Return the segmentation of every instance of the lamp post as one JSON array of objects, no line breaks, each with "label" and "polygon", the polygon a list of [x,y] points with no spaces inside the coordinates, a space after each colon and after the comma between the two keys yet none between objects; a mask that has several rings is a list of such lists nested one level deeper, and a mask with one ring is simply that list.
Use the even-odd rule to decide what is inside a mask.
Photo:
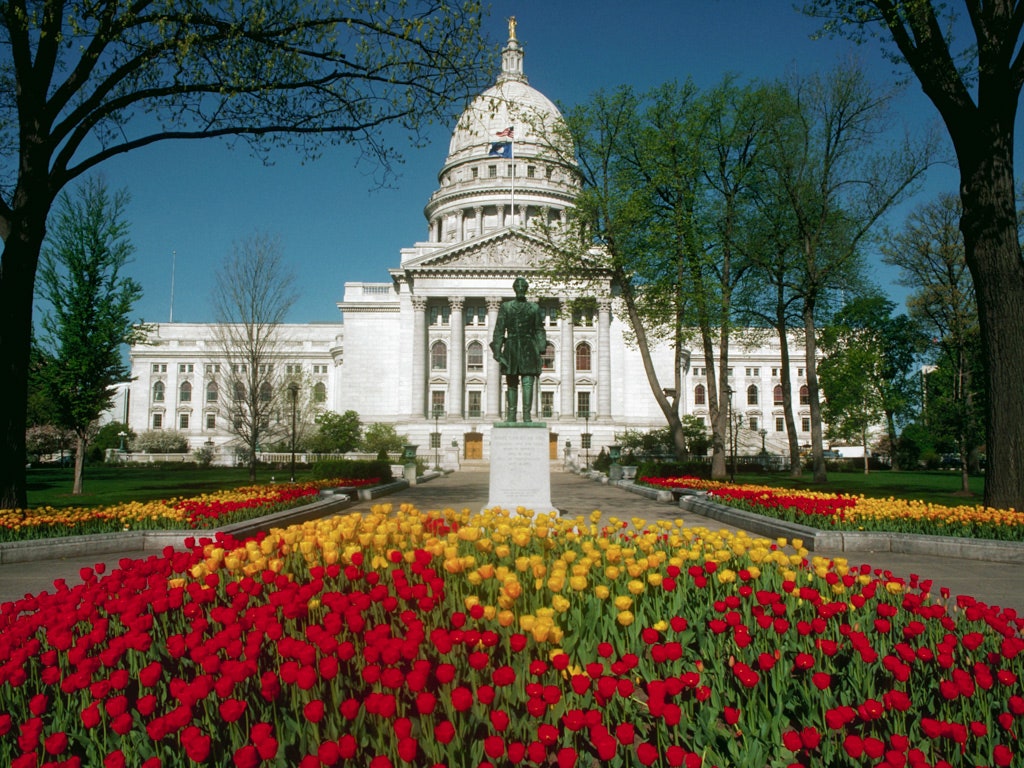
[{"label": "lamp post", "polygon": [[292,413],[291,436],[291,482],[295,483],[296,451],[296,428],[297,396],[299,388],[297,383],[293,382],[288,385],[288,390],[290,394]]},{"label": "lamp post", "polygon": [[120,439],[120,447],[119,449],[122,454],[125,450],[125,439],[127,435],[127,431],[122,430],[117,433]]},{"label": "lamp post", "polygon": [[436,405],[433,409],[433,416],[435,423],[434,440],[433,440],[435,447],[435,464],[434,469],[439,471],[439,449],[441,441],[441,438],[439,430],[439,420],[443,415],[443,409]]},{"label": "lamp post", "polygon": [[583,435],[583,446],[585,450],[585,467],[589,470],[589,452],[590,446],[589,419],[590,413],[589,409],[579,411],[578,416],[582,416],[585,420],[585,431]]},{"label": "lamp post", "polygon": [[762,442],[762,447],[761,451],[762,455],[767,453],[765,443],[767,432],[766,428],[761,428],[759,432]]}]

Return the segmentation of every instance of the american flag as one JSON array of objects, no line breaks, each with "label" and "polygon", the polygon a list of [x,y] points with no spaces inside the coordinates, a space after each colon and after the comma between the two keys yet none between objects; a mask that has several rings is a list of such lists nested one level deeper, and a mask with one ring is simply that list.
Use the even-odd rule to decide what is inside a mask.
[{"label": "american flag", "polygon": [[509,127],[505,129],[496,133],[496,136],[510,139],[514,138],[514,127]]}]

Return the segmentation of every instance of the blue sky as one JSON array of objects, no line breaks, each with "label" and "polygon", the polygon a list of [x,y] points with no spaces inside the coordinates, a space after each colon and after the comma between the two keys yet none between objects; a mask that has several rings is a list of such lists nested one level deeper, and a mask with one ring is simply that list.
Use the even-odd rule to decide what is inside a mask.
[{"label": "blue sky", "polygon": [[[258,231],[279,236],[300,295],[287,320],[294,322],[338,321],[344,281],[387,281],[387,269],[399,264],[399,250],[427,237],[422,209],[435,188],[457,113],[446,125],[435,125],[429,147],[405,152],[406,161],[392,189],[378,189],[367,169],[356,166],[357,152],[352,148],[330,149],[317,161],[305,162],[295,151],[279,150],[268,168],[243,147],[232,149],[218,141],[163,143],[126,155],[100,167],[110,188],[126,188],[132,198],[128,213],[136,254],[128,272],[143,285],[144,297],[136,307],[140,318],[153,323],[171,319],[171,277],[174,272],[173,319],[179,322],[204,322],[214,320],[209,298],[214,272],[234,243]],[[811,40],[818,23],[797,12],[788,0],[670,0],[647,2],[525,0],[494,3],[486,29],[493,42],[506,40],[508,15],[518,17],[518,37],[525,47],[525,70],[531,85],[563,107],[586,101],[596,90],[627,84],[642,90],[673,79],[692,77],[699,86],[715,86],[727,72],[746,80],[775,78],[792,69],[802,74],[826,70],[851,57],[861,60],[878,84],[892,86],[899,70],[880,56],[876,47],[834,39]],[[933,108],[912,80],[897,97],[897,117],[913,129],[939,121]],[[949,167],[932,170],[924,189],[901,213],[943,191],[956,192],[957,176]]]}]

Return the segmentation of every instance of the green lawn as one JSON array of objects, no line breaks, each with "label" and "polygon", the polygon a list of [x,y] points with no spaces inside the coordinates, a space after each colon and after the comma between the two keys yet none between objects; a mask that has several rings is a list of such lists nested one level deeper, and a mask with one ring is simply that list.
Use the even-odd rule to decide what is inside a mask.
[{"label": "green lawn", "polygon": [[[116,466],[95,465],[86,467],[83,483],[84,494],[72,496],[73,472],[72,468],[34,468],[27,471],[28,502],[31,509],[46,506],[57,507],[102,506],[131,501],[144,501],[174,497],[190,497],[210,492],[250,485],[246,468],[234,468],[163,465],[124,465]],[[283,469],[258,468],[256,483],[270,483],[272,478],[279,482],[290,480],[290,466]],[[296,481],[312,480],[311,467],[296,466]]]},{"label": "green lawn", "polygon": [[827,484],[813,483],[811,473],[806,470],[798,481],[785,474],[736,474],[736,482],[740,484],[752,484],[791,489],[857,495],[878,498],[894,497],[910,500],[917,500],[949,506],[981,505],[984,489],[984,477],[970,477],[971,497],[960,494],[961,482],[959,473],[944,471],[910,471],[906,472],[874,471],[867,475],[862,472],[829,472]]}]

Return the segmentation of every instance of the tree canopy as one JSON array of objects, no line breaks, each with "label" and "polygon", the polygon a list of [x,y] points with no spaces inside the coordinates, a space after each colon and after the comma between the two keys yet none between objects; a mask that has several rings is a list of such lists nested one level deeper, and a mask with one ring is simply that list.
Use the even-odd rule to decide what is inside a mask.
[{"label": "tree canopy", "polygon": [[480,91],[488,81],[484,44],[480,34],[482,8],[476,1],[328,0],[295,3],[284,0],[252,0],[214,4],[189,0],[13,0],[0,6],[0,236],[4,241],[0,279],[0,359],[9,394],[0,405],[0,508],[25,505],[25,421],[33,294],[40,250],[52,204],[66,184],[112,157],[158,142],[216,137],[244,140],[267,158],[288,142],[312,156],[326,144],[351,143],[379,169],[390,172],[401,145],[385,132],[390,125],[401,129],[408,143],[419,143],[424,125],[448,117],[451,106]]},{"label": "tree canopy", "polygon": [[1024,508],[1024,399],[1019,382],[1024,373],[1024,261],[1018,236],[1014,166],[1015,125],[1024,75],[1024,16],[1019,3],[1009,0],[940,2],[936,0],[812,0],[804,4],[807,12],[825,19],[825,32],[843,34],[859,40],[873,35],[888,43],[886,54],[908,66],[942,118],[953,145],[959,167],[962,210],[960,228],[964,237],[965,257],[977,295],[986,399],[985,420],[988,455],[984,503],[997,508]]},{"label": "tree canopy", "polygon": [[77,446],[73,493],[81,494],[85,451],[94,421],[112,404],[116,384],[129,378],[130,370],[121,356],[121,346],[141,336],[130,314],[142,291],[137,282],[121,274],[133,251],[123,213],[128,200],[126,191],[110,195],[103,181],[92,179],[80,188],[77,197],[61,196],[52,233],[44,250],[40,278],[40,294],[47,308],[41,324],[45,334],[39,339],[46,356],[41,378],[42,386],[53,406],[59,426],[75,431]]}]

